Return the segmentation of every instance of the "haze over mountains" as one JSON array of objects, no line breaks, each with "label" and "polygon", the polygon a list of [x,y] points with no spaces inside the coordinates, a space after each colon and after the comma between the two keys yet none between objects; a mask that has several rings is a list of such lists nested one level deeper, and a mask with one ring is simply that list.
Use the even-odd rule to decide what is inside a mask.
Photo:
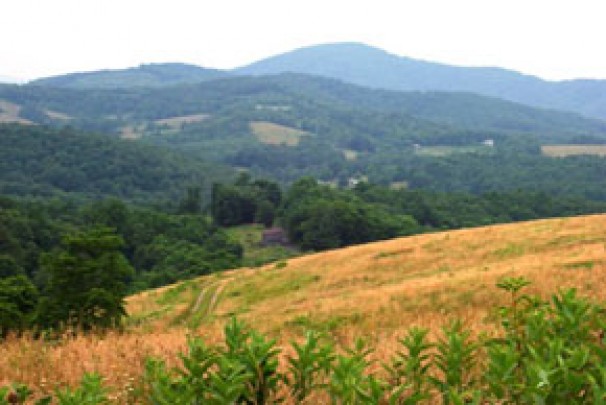
[{"label": "haze over mountains", "polygon": [[[563,83],[549,82],[497,68],[460,68],[397,57],[377,49],[357,44],[332,44],[301,49],[228,72],[177,63],[144,65],[130,69],[80,73],[38,80],[26,85],[0,85],[0,122],[35,124],[72,128],[157,145],[208,163],[243,170],[287,184],[305,175],[343,186],[362,179],[378,184],[446,192],[459,191],[478,193],[518,189],[538,190],[559,195],[573,195],[594,200],[606,200],[604,159],[600,157],[606,143],[606,121],[573,112],[535,107],[477,93],[457,91],[456,86],[492,87],[502,92],[512,89],[538,97],[531,89],[543,86],[559,86]],[[32,188],[65,191],[76,186],[59,187],[46,181],[58,177],[52,173],[27,189],[14,189],[17,195],[28,194]],[[19,149],[10,155],[27,163],[22,171],[35,172],[39,159],[20,158]],[[585,155],[556,160],[549,153],[566,156],[580,152]],[[597,104],[604,96],[594,91]],[[586,107],[579,98],[568,100]],[[22,181],[10,179],[10,188]],[[183,167],[183,173],[191,173],[191,167]],[[432,85],[443,89],[427,91]],[[82,162],[72,166],[88,167]]]},{"label": "haze over mountains", "polygon": [[357,43],[338,43],[307,47],[270,57],[230,71],[223,71],[182,64],[152,64],[129,69],[71,74],[36,80],[30,83],[38,85],[83,88],[112,88],[142,86],[164,86],[182,83],[192,83],[229,75],[271,75],[288,72],[322,76],[333,78],[367,87],[403,91],[429,91],[470,92],[508,100],[538,107],[573,111],[591,117],[606,119],[606,81],[584,79],[554,82],[500,68],[486,67],[460,67],[412,59],[391,54],[380,49]]},{"label": "haze over mountains", "polygon": [[0,83],[23,83],[24,81],[25,80],[18,79],[13,77],[0,75]]},{"label": "haze over mountains", "polygon": [[189,83],[195,83],[226,76],[226,72],[215,69],[209,69],[181,63],[165,63],[161,64],[143,64],[137,67],[124,69],[104,70],[89,72],[82,72],[44,78],[32,81],[31,84],[46,86],[77,88],[99,88],[150,87],[168,86]]}]

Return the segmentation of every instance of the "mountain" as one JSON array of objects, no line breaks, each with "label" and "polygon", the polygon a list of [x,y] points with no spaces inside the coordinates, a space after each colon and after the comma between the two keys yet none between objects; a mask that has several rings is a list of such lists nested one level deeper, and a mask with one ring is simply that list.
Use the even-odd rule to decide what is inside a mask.
[{"label": "mountain", "polygon": [[159,147],[97,135],[71,129],[54,129],[30,125],[0,124],[0,194],[6,195],[36,197],[66,196],[90,199],[102,198],[111,196],[141,203],[156,203],[170,200],[174,202],[182,198],[188,186],[210,186],[211,182],[228,179],[231,175],[231,170],[216,164],[205,163]]},{"label": "mountain", "polygon": [[[0,86],[0,99],[8,102],[20,117],[34,123],[73,127],[156,144],[179,151],[193,158],[246,169],[257,175],[288,183],[307,175],[344,186],[361,178],[380,184],[445,191],[463,191],[475,194],[516,189],[534,190],[556,195],[574,195],[593,200],[606,200],[605,171],[606,160],[597,156],[580,156],[558,159],[542,155],[542,145],[579,143],[588,145],[606,143],[606,124],[601,120],[585,118],[577,114],[535,108],[494,98],[467,93],[423,92],[400,92],[365,88],[331,79],[298,74],[254,77],[229,77],[199,83],[157,88],[75,89],[40,86]],[[603,146],[587,146],[585,153],[600,154]]]},{"label": "mountain", "polygon": [[435,133],[436,126],[478,131],[495,131],[536,134],[541,138],[562,139],[578,136],[592,136],[606,140],[606,124],[602,121],[583,117],[578,114],[534,108],[494,98],[466,93],[438,92],[408,92],[371,89],[342,82],[338,80],[301,74],[281,74],[268,76],[231,76],[203,82],[166,87],[146,88],[78,89],[45,86],[33,84],[25,86],[0,85],[0,100],[11,102],[21,107],[21,117],[39,123],[49,123],[54,117],[48,111],[62,114],[76,121],[73,125],[98,124],[89,129],[118,128],[132,121],[151,121],[198,114],[207,114],[214,117],[236,114],[236,110],[253,118],[268,115],[268,110],[259,110],[261,106],[281,105],[290,106],[288,111],[273,111],[273,115],[289,116],[293,124],[297,119],[318,120],[319,109],[323,110],[322,116],[350,127],[356,123],[355,117],[337,118],[343,109],[354,110],[350,115],[375,115],[374,121],[380,119],[373,128],[369,126],[364,131],[380,132],[385,130],[380,123],[387,123],[397,118],[410,123],[422,121]]},{"label": "mountain", "polygon": [[220,70],[204,68],[197,66],[179,63],[166,63],[164,64],[145,64],[133,68],[76,73],[69,74],[34,80],[29,84],[44,86],[78,88],[109,88],[150,87],[167,86],[186,83],[194,83],[214,79],[228,75],[228,73]]},{"label": "mountain", "polygon": [[407,91],[426,91],[471,92],[540,107],[574,111],[592,117],[606,119],[606,80],[572,80],[556,82],[543,80],[539,78],[500,68],[486,67],[462,67],[423,61],[391,54],[380,49],[357,43],[337,43],[306,47],[268,58],[234,70],[234,73],[249,75],[262,75],[292,72],[331,77],[368,87]]}]

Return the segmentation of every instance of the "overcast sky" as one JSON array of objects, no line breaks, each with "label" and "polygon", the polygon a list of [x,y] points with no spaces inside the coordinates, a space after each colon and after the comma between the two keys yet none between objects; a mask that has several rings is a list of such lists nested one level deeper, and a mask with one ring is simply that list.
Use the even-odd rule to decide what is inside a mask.
[{"label": "overcast sky", "polygon": [[312,44],[347,41],[363,42],[399,55],[452,64],[472,66],[499,66],[550,79],[566,79],[584,77],[606,79],[606,0],[358,0],[308,0],[300,1],[278,0],[0,0],[0,75],[26,79],[77,71],[128,67],[151,62],[182,62],[217,68],[233,68],[277,53]]}]

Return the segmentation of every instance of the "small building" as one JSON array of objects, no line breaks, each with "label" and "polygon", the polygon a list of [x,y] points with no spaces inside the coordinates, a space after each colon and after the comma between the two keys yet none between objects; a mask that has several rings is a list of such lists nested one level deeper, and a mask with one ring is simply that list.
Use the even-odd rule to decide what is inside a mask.
[{"label": "small building", "polygon": [[290,242],[287,235],[286,231],[282,228],[278,227],[267,229],[263,231],[262,235],[261,246],[280,245],[288,245]]},{"label": "small building", "polygon": [[482,142],[483,146],[494,147],[494,140],[492,139],[487,139]]}]

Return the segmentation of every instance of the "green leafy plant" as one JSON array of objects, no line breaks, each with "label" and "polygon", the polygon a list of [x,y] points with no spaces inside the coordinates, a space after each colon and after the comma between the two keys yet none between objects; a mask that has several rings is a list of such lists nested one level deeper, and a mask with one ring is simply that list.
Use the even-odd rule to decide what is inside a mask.
[{"label": "green leafy plant", "polygon": [[310,394],[312,390],[323,387],[320,378],[329,373],[331,364],[335,356],[333,348],[329,345],[324,345],[320,342],[321,336],[318,332],[308,331],[305,340],[301,345],[296,342],[290,343],[296,355],[287,357],[289,375],[287,377],[286,381],[289,385],[293,395],[297,401],[301,402]]}]

